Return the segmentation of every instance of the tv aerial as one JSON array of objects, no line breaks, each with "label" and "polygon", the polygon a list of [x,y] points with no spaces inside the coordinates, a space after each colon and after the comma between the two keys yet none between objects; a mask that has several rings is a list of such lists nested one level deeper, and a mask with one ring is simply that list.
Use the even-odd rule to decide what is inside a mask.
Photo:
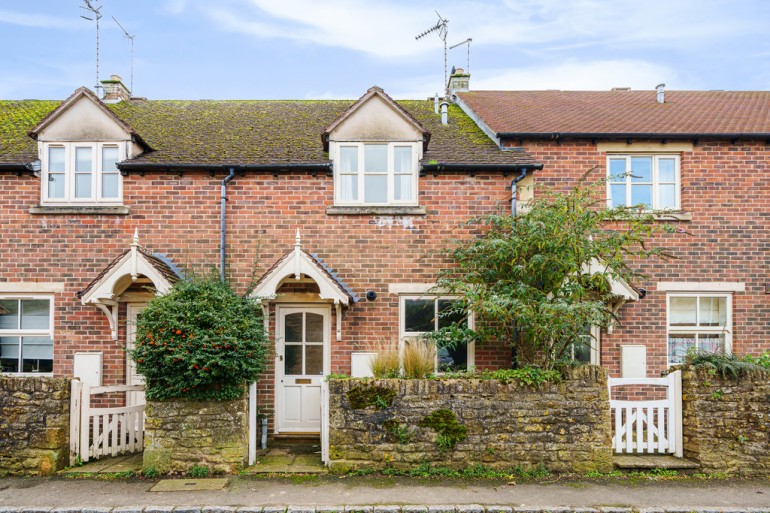
[{"label": "tv aerial", "polygon": [[130,87],[130,91],[133,95],[134,85],[134,41],[135,35],[130,35],[126,29],[119,23],[117,19],[113,16],[112,18],[124,33],[124,37],[130,41],[131,47],[131,66]]},{"label": "tv aerial", "polygon": [[101,10],[103,6],[99,5],[100,0],[82,0],[83,4],[80,8],[84,10],[85,14],[81,14],[80,17],[89,21],[95,21],[96,31],[96,84],[94,87],[97,92],[102,87],[99,78],[99,21],[102,16]]},{"label": "tv aerial", "polygon": [[466,40],[451,46],[450,47],[449,49],[454,49],[463,45],[467,44],[467,60],[466,73],[470,74],[470,43],[472,42],[472,38],[467,38]]},{"label": "tv aerial", "polygon": [[438,23],[415,37],[416,41],[431,33],[436,32],[438,36],[442,39],[444,47],[444,79],[445,95],[448,94],[447,60],[447,45],[446,40],[448,32],[448,20],[443,18],[437,11],[435,11],[438,17]]}]

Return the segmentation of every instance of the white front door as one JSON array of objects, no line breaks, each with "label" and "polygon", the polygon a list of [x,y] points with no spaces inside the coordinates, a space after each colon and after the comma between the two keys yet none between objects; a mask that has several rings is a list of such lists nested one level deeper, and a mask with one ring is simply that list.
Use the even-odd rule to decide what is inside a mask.
[{"label": "white front door", "polygon": [[278,306],[277,310],[276,411],[276,431],[280,433],[319,433],[321,426],[321,382],[330,369],[330,307],[286,307]]},{"label": "white front door", "polygon": [[[126,385],[144,384],[144,380],[143,376],[137,373],[135,362],[130,358],[130,351],[134,349],[136,338],[136,327],[137,315],[147,306],[143,304],[127,304],[127,339],[126,343],[127,351]],[[127,392],[126,402],[126,406],[133,406],[145,404],[145,392]]]}]

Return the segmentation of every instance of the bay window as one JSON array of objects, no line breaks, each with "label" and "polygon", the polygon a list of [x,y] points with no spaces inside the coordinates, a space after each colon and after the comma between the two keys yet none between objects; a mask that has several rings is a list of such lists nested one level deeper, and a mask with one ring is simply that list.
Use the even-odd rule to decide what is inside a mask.
[{"label": "bay window", "polygon": [[115,143],[49,143],[44,146],[42,165],[42,204],[120,204],[122,200],[122,178],[116,164],[123,159],[121,146]]}]

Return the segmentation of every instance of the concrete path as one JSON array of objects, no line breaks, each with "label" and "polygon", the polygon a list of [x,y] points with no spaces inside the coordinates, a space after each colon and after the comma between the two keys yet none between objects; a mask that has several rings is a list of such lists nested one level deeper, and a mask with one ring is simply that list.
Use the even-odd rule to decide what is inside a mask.
[{"label": "concrete path", "polygon": [[331,509],[341,511],[346,507],[351,511],[362,510],[362,506],[378,506],[376,513],[439,513],[443,511],[467,513],[497,513],[571,510],[580,513],[596,511],[629,511],[620,508],[658,508],[650,511],[688,512],[747,511],[770,513],[770,480],[664,480],[566,479],[514,485],[492,480],[438,480],[380,477],[303,476],[284,478],[266,478],[244,476],[231,478],[224,490],[209,491],[150,492],[157,480],[111,480],[44,478],[0,478],[0,513],[44,513],[59,507],[58,513],[108,513],[115,507],[114,513],[158,513],[217,513],[202,508],[216,506],[226,513],[242,508],[242,513],[253,513],[265,508],[263,513],[280,513],[290,505],[295,509],[288,513],[319,513]]}]

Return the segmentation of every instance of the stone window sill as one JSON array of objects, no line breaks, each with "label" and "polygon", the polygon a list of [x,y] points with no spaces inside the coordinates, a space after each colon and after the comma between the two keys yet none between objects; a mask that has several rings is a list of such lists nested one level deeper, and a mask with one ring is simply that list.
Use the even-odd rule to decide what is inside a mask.
[{"label": "stone window sill", "polygon": [[633,213],[634,216],[639,217],[652,216],[654,221],[682,221],[687,222],[692,221],[692,213],[688,212],[667,212],[663,213],[649,212],[641,212],[637,213]]},{"label": "stone window sill", "polygon": [[130,208],[125,206],[74,206],[70,205],[62,206],[44,206],[40,205],[29,208],[29,214],[40,215],[58,215],[73,214],[96,215],[126,215],[130,214]]},{"label": "stone window sill", "polygon": [[422,216],[427,214],[425,207],[413,206],[329,206],[326,210],[326,215],[389,215]]}]

